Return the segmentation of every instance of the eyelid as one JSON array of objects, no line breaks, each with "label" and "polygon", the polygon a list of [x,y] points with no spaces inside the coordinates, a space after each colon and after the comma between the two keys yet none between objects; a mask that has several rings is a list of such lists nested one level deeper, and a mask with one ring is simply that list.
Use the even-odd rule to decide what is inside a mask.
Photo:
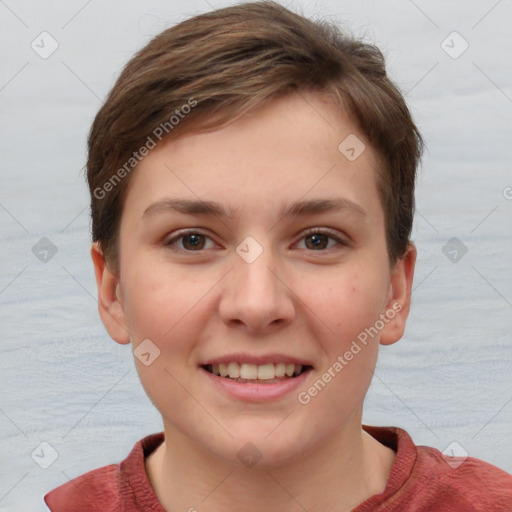
[{"label": "eyelid", "polygon": [[202,249],[197,251],[188,251],[184,249],[178,248],[172,245],[183,237],[192,234],[196,234],[201,235],[211,240],[216,243],[211,236],[199,228],[185,228],[173,233],[171,238],[167,239],[163,242],[164,246],[168,247],[177,251],[184,252],[190,252],[188,253],[196,252],[200,252],[206,249]]},{"label": "eyelid", "polygon": [[[300,234],[299,241],[302,241],[307,236],[319,233],[328,235],[330,238],[335,240],[340,245],[345,246],[349,245],[349,244],[345,237],[338,232],[338,231],[331,228],[323,227],[314,227],[308,229]],[[329,248],[321,251],[308,251],[311,252],[328,252]],[[331,249],[335,248],[330,248]]]},{"label": "eyelid", "polygon": [[[189,253],[206,251],[206,249],[196,250],[198,251],[192,251],[174,247],[173,244],[185,236],[192,234],[197,234],[209,239],[216,243],[211,236],[201,229],[199,228],[185,228],[174,233],[172,237],[164,241],[164,245],[181,252],[187,252]],[[301,241],[306,237],[318,233],[325,234],[342,246],[347,246],[348,242],[340,235],[338,231],[331,228],[315,226],[317,227],[310,228],[300,233],[298,241],[295,244]],[[330,249],[315,251],[304,249],[309,252],[328,252]]]}]

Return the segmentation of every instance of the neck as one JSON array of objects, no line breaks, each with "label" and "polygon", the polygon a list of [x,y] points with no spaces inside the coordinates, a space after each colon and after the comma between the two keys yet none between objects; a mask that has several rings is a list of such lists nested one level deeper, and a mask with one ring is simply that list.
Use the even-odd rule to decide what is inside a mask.
[{"label": "neck", "polygon": [[202,512],[237,511],[254,512],[263,510],[285,512],[297,511],[298,507],[313,512],[328,510],[339,512],[348,512],[370,497],[383,492],[396,454],[362,430],[360,423],[354,428],[347,428],[337,434],[326,443],[305,456],[301,456],[285,464],[257,469],[258,465],[251,468],[239,467],[213,454],[172,428],[165,428],[165,441],[146,460],[146,467],[149,479],[160,502],[166,510],[185,510],[193,512],[196,508]]}]

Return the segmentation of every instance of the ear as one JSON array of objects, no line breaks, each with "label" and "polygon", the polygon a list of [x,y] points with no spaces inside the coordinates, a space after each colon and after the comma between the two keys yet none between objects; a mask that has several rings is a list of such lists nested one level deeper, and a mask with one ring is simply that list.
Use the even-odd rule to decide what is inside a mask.
[{"label": "ear", "polygon": [[388,299],[384,313],[388,320],[380,334],[380,343],[383,345],[389,345],[394,343],[400,339],[403,335],[410,308],[412,284],[417,253],[416,247],[410,242],[404,256],[398,260],[392,271],[389,288]]},{"label": "ear", "polygon": [[110,270],[106,264],[102,251],[98,243],[94,242],[91,247],[91,256],[93,261],[98,292],[98,308],[101,319],[110,336],[118,343],[122,344],[126,344],[130,343],[130,334],[127,326],[123,302],[119,280]]}]

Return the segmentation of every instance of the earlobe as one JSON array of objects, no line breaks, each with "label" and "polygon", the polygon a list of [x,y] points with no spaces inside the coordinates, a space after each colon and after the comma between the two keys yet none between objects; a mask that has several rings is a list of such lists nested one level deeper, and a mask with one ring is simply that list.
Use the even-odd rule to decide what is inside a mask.
[{"label": "earlobe", "polygon": [[94,242],[91,247],[91,257],[93,261],[98,293],[98,308],[101,319],[108,333],[117,343],[124,344],[130,343],[130,334],[127,326],[119,279],[106,265],[102,250],[97,242]]},{"label": "earlobe", "polygon": [[389,345],[394,343],[400,339],[403,335],[410,308],[412,284],[417,253],[416,247],[410,243],[405,254],[396,264],[392,272],[388,300],[384,313],[388,320],[380,335],[380,343],[383,345]]}]

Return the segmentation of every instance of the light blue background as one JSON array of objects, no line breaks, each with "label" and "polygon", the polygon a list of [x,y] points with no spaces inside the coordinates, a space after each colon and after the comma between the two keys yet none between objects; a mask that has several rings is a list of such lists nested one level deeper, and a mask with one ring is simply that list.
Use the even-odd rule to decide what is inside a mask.
[{"label": "light blue background", "polygon": [[[43,511],[42,494],[89,469],[122,460],[139,438],[162,429],[160,419],[138,382],[130,350],[111,341],[98,318],[93,268],[90,260],[88,194],[81,170],[85,163],[86,138],[92,120],[126,61],[156,33],[190,15],[233,3],[216,1],[27,1],[0,1],[0,159],[0,227],[2,239],[0,267],[0,512]],[[455,440],[472,456],[482,458],[512,473],[512,202],[503,192],[512,186],[510,143],[512,139],[511,2],[490,0],[344,1],[291,2],[307,15],[326,16],[379,45],[387,56],[389,72],[403,90],[428,146],[418,183],[414,238],[419,250],[412,309],[406,335],[400,343],[382,349],[376,377],[367,398],[365,423],[405,427],[417,442],[442,449]],[[45,61],[29,45],[44,30],[58,41],[58,50]],[[468,50],[455,60],[442,49],[441,42],[455,30],[470,44]],[[43,441],[55,447],[59,458],[47,469],[40,468],[30,454]],[[59,252],[47,263],[40,262],[31,249],[45,235],[57,246]],[[459,262],[453,263],[441,252],[445,242],[457,236],[469,250]]]}]

